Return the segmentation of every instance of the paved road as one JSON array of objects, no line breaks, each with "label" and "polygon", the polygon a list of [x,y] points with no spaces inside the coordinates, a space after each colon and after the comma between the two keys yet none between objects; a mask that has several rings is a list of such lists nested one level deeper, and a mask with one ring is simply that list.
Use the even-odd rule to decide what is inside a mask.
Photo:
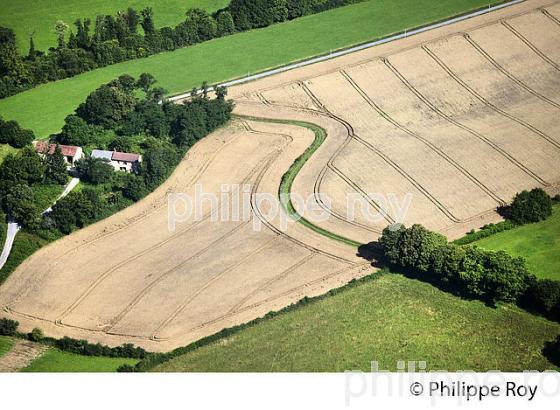
[{"label": "paved road", "polygon": [[[9,221],[8,224],[6,238],[2,252],[0,256],[0,268],[1,270],[8,258],[12,248],[15,237],[17,233],[21,228],[15,221]],[[79,178],[73,178],[66,186],[63,192],[57,199],[55,203],[59,200],[67,195],[79,182]],[[50,207],[41,213],[45,214],[52,211],[52,207]]]},{"label": "paved road", "polygon": [[[445,26],[507,7],[519,3],[526,1],[524,0],[512,0],[512,1],[454,18],[438,23],[412,30],[378,40],[330,53],[330,54],[312,58],[277,68],[222,83],[216,86],[228,87],[252,81],[277,74],[297,68],[317,63],[380,45],[441,27]],[[168,101],[177,101],[190,97],[191,93],[189,92],[169,97]],[[209,91],[214,90],[214,87],[209,87]]]}]

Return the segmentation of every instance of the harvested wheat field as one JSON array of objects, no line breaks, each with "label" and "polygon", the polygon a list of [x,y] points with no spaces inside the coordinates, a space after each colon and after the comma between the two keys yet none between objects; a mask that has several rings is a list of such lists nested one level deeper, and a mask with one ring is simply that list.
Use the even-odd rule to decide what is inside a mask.
[{"label": "harvested wheat field", "polygon": [[[149,197],[120,213],[45,247],[22,264],[0,289],[0,303],[7,315],[20,321],[24,331],[38,326],[51,336],[66,335],[114,345],[129,341],[153,351],[166,351],[288,305],[305,296],[315,295],[370,272],[372,268],[347,242],[365,243],[376,239],[384,227],[393,222],[421,223],[454,239],[469,230],[500,219],[495,208],[508,203],[517,191],[538,186],[557,193],[560,180],[560,4],[534,0],[426,33],[230,89],[239,116],[229,125],[194,145],[168,181]],[[208,193],[225,196],[227,204],[233,204],[233,194],[224,192],[223,185],[248,184],[251,193],[269,193],[275,200],[264,204],[252,200],[248,219],[217,221],[207,200],[200,216],[180,223],[169,231],[167,193],[195,194],[197,183]],[[329,211],[329,219],[312,222],[318,230],[294,221],[282,227],[286,214],[277,197],[283,176],[318,136],[304,124],[317,126],[327,137],[307,160],[293,181],[290,192],[311,200],[293,207],[307,219],[311,209]],[[350,221],[348,196],[363,200],[371,214],[357,213]],[[395,197],[397,206],[409,197],[410,205],[403,218],[394,206],[385,206],[378,195]],[[275,206],[280,211],[272,218],[266,218]],[[348,242],[325,237],[326,231]]]}]

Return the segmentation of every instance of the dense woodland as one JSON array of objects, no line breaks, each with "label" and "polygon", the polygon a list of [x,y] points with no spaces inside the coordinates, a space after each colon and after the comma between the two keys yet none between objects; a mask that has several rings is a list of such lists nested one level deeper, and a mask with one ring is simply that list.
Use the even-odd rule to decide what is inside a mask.
[{"label": "dense woodland", "polygon": [[87,71],[128,60],[145,57],[164,51],[168,51],[239,32],[262,27],[356,2],[362,0],[232,0],[228,7],[211,14],[201,9],[189,9],[186,13],[186,19],[174,27],[155,28],[153,10],[149,6],[139,12],[130,7],[125,11],[120,11],[115,15],[98,15],[94,22],[89,19],[76,19],[72,28],[63,21],[58,21],[54,28],[57,34],[58,46],[45,51],[36,50],[32,36],[27,55],[20,55],[16,45],[16,36],[10,28],[0,27],[0,98],[4,98],[40,84],[74,76]]},{"label": "dense woodland", "polygon": [[[42,209],[36,196],[37,188],[46,184],[63,186],[68,180],[68,174],[62,154],[58,146],[53,155],[41,158],[30,144],[25,146],[15,154],[8,155],[0,166],[0,198],[3,211],[12,217],[26,229],[48,239],[52,239],[105,217],[142,198],[165,180],[179,162],[186,150],[196,142],[230,119],[232,104],[225,100],[226,90],[219,87],[213,100],[208,97],[207,88],[203,86],[200,94],[185,104],[160,103],[159,99],[163,91],[154,86],[155,80],[150,74],[143,74],[137,79],[125,74],[93,91],[77,109],[75,114],[68,116],[61,132],[51,136],[51,142],[95,148],[112,148],[124,151],[134,151],[143,155],[143,161],[138,174],[115,172],[109,163],[99,159],[86,157],[77,162],[76,169],[85,185],[81,190],[74,191],[56,203],[50,213],[42,216]],[[34,138],[31,131],[19,129],[17,123],[9,127],[18,129],[28,138],[28,144]]]}]

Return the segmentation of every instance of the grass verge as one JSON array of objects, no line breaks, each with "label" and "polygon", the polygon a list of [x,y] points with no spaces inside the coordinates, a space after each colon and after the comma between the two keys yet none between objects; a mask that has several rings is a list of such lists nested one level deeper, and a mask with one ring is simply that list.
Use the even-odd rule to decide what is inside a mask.
[{"label": "grass verge", "polygon": [[[243,118],[254,121],[287,124],[303,127],[312,131],[315,136],[314,140],[310,146],[306,149],[302,155],[297,158],[283,176],[279,188],[278,194],[289,196],[291,192],[292,185],[297,175],[303,167],[306,162],[322,144],[326,140],[327,134],[323,128],[311,123],[301,121],[272,119],[246,116],[236,115],[236,117]],[[280,200],[281,205],[289,216],[308,228],[326,237],[346,244],[350,246],[358,247],[362,244],[324,229],[314,224],[299,214],[294,207],[291,199],[287,202]]]},{"label": "grass verge", "polygon": [[138,361],[135,359],[117,358],[90,356],[84,356],[61,351],[57,349],[52,348],[36,359],[27,367],[21,370],[23,372],[115,372],[119,366],[125,364],[134,365]]},{"label": "grass verge", "polygon": [[2,284],[17,267],[29,256],[42,247],[49,243],[49,241],[31,233],[22,230],[16,235],[11,252],[5,264],[0,271],[0,284]]},{"label": "grass verge", "polygon": [[15,344],[12,338],[5,336],[0,336],[0,357],[4,355],[10,351],[14,345]]},{"label": "grass verge", "polygon": [[92,90],[118,76],[125,73],[136,76],[143,72],[150,72],[159,80],[158,84],[172,93],[188,90],[204,82],[215,83],[257,72],[338,49],[384,37],[404,30],[441,20],[502,1],[480,0],[371,0],[365,2],[340,8],[255,30],[213,40],[190,47],[118,64],[96,70],[71,78],[43,85],[0,101],[0,113],[4,118],[17,120],[23,127],[33,129],[41,138],[58,131],[62,127],[64,118],[78,106]]},{"label": "grass verge", "polygon": [[472,243],[472,244],[488,250],[503,250],[514,256],[521,256],[525,258],[530,271],[540,278],[547,279],[560,280],[560,205],[554,205],[552,216],[541,222],[519,226],[514,228],[491,236]]},{"label": "grass verge", "polygon": [[202,372],[253,371],[320,371],[337,372],[351,369],[369,371],[373,360],[378,361],[381,369],[396,371],[396,363],[400,360],[427,361],[427,370],[468,370],[485,371],[491,369],[510,371],[556,369],[542,354],[541,350],[546,342],[554,339],[560,331],[560,325],[530,314],[512,305],[501,305],[494,309],[478,301],[466,301],[442,291],[428,284],[396,274],[386,273],[374,281],[367,281],[314,303],[310,303],[244,329],[227,337],[174,358],[155,367],[153,371],[198,371]]}]

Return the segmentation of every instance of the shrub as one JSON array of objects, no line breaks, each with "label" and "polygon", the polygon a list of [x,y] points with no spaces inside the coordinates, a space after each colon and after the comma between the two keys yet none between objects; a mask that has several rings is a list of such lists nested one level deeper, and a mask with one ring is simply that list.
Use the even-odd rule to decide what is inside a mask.
[{"label": "shrub", "polygon": [[433,255],[436,249],[445,246],[447,242],[446,238],[442,235],[428,230],[420,225],[416,224],[407,230],[402,226],[396,231],[391,232],[391,229],[386,228],[383,233],[384,237],[387,233],[387,239],[381,241],[388,251],[386,255],[392,263],[398,264],[404,267],[412,267],[424,271],[430,270]]},{"label": "shrub", "polygon": [[35,342],[40,342],[44,337],[44,335],[41,329],[39,328],[35,328],[29,333],[28,334],[28,339]]},{"label": "shrub", "polygon": [[62,339],[54,340],[51,339],[54,346],[61,350],[83,355],[88,356],[101,356],[127,358],[132,358],[141,359],[145,357],[147,353],[143,348],[137,347],[131,344],[125,344],[115,347],[110,347],[99,343],[95,344],[91,344],[85,340],[79,340],[68,337],[63,337]]},{"label": "shrub", "polygon": [[87,157],[76,162],[76,169],[84,180],[93,184],[108,183],[112,178],[114,169],[108,160],[99,158]]},{"label": "shrub", "polygon": [[541,279],[533,282],[525,294],[522,302],[525,307],[533,311],[540,313],[549,318],[560,322],[560,281],[545,279]]},{"label": "shrub", "polygon": [[530,191],[523,191],[515,196],[510,208],[510,217],[515,223],[522,224],[537,222],[545,219],[552,214],[552,201],[545,191],[540,188],[536,188]]},{"label": "shrub", "polygon": [[13,336],[16,332],[19,325],[19,322],[9,319],[5,318],[1,318],[0,321],[0,335],[9,336]]},{"label": "shrub", "polygon": [[16,148],[21,148],[25,146],[30,144],[35,138],[33,131],[26,129],[22,129],[19,124],[15,121],[11,120],[6,122],[0,118],[0,143],[4,144],[8,144]]},{"label": "shrub", "polygon": [[508,220],[493,224],[491,223],[483,226],[478,232],[473,230],[463,237],[453,242],[458,245],[465,245],[493,235],[500,232],[512,229],[517,225],[510,220]]}]

